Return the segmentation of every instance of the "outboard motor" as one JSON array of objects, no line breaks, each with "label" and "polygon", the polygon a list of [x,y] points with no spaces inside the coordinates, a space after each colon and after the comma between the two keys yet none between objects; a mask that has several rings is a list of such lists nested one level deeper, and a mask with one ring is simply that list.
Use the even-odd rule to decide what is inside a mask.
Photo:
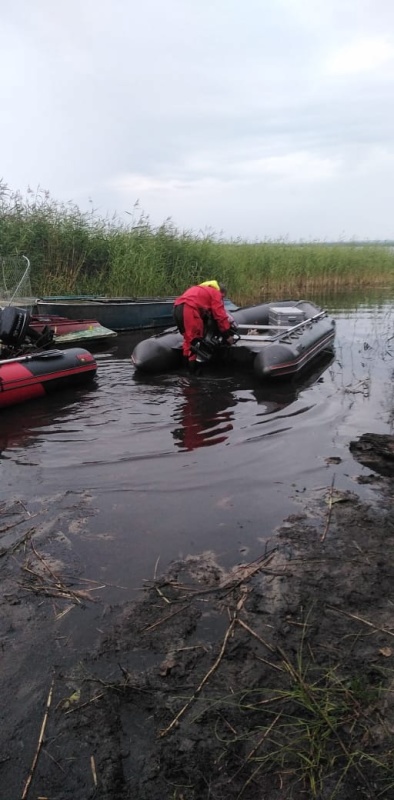
[{"label": "outboard motor", "polygon": [[0,342],[9,349],[8,355],[15,354],[15,350],[24,351],[29,350],[31,347],[44,349],[50,347],[53,343],[54,333],[47,325],[39,332],[30,326],[31,314],[27,311],[18,307],[8,306],[0,310]]},{"label": "outboard motor", "polygon": [[[224,337],[221,335],[214,319],[210,316],[205,323],[204,337],[201,339],[197,339],[191,343],[191,350],[197,357],[197,361],[205,363],[211,360],[211,359],[225,343]],[[233,317],[229,313],[228,315],[230,326],[231,336],[236,336],[237,325]]]},{"label": "outboard motor", "polygon": [[29,328],[30,316],[29,312],[19,308],[8,306],[0,310],[0,341],[9,346],[15,347],[24,342]]},{"label": "outboard motor", "polygon": [[197,339],[192,342],[190,346],[191,351],[196,355],[197,362],[204,363],[208,362],[213,356],[219,346],[219,341],[215,338],[211,337],[211,338],[206,337],[202,339]]}]

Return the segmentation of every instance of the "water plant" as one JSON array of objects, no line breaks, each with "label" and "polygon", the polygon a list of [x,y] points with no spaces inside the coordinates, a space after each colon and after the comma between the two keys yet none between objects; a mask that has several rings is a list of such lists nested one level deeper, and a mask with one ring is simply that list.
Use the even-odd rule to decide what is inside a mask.
[{"label": "water plant", "polygon": [[27,255],[31,262],[33,291],[37,294],[78,293],[99,293],[111,295],[176,295],[192,284],[211,277],[218,277],[227,284],[232,298],[239,303],[256,302],[269,296],[290,297],[312,296],[317,292],[379,286],[394,286],[394,252],[390,243],[328,242],[290,242],[286,240],[249,242],[238,239],[228,241],[210,232],[179,231],[170,219],[158,227],[153,226],[137,204],[127,219],[102,217],[93,209],[83,213],[75,203],[62,203],[53,199],[48,191],[28,189],[25,197],[20,191],[12,192],[4,182],[0,182],[0,226],[1,256]]}]

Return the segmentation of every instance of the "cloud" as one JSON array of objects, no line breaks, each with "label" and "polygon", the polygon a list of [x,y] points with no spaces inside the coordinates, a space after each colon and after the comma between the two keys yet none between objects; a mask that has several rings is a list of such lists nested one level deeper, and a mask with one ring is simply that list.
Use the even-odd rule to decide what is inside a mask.
[{"label": "cloud", "polygon": [[337,235],[354,216],[367,221],[369,235],[393,226],[385,204],[394,179],[391,157],[394,138],[394,112],[392,102],[394,87],[394,2],[363,0],[319,0],[228,0],[166,0],[147,0],[142,4],[131,4],[126,0],[70,0],[61,4],[45,0],[14,0],[3,7],[0,34],[0,91],[5,99],[0,129],[1,175],[12,188],[42,185],[60,200],[74,200],[83,208],[97,207],[105,213],[121,213],[140,197],[146,212],[158,222],[170,216],[182,226],[221,228],[233,236],[260,233],[259,209],[264,208],[264,226],[271,234],[287,231],[294,235]]},{"label": "cloud", "polygon": [[187,164],[175,166],[179,177],[173,177],[174,167],[161,177],[135,173],[123,174],[109,181],[109,187],[129,199],[149,197],[156,194],[182,197],[186,193],[218,192],[248,186],[252,187],[267,178],[271,182],[280,182],[283,186],[311,184],[332,179],[337,173],[340,167],[340,160],[326,157],[321,157],[305,152],[295,152],[280,156],[233,161],[230,168],[217,160],[195,159]]},{"label": "cloud", "polygon": [[394,65],[394,43],[385,38],[375,37],[357,40],[342,47],[332,54],[327,63],[327,70],[329,74],[340,76],[353,75],[377,71],[387,64]]}]

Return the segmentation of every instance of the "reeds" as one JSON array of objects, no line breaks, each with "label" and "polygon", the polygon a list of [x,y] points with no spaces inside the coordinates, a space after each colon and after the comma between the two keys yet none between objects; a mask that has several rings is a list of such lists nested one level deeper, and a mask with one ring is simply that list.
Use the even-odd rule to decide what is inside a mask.
[{"label": "reeds", "polygon": [[27,191],[26,198],[0,183],[0,228],[1,256],[27,255],[32,265],[32,286],[35,294],[98,293],[114,296],[159,296],[179,294],[188,286],[205,279],[216,278],[226,283],[233,300],[241,304],[257,302],[270,296],[299,298],[303,296],[313,297],[316,293],[394,285],[394,248],[388,243],[334,243],[273,241],[265,240],[253,243],[240,240],[226,241],[210,233],[195,234],[189,231],[179,231],[169,219],[156,229],[136,205],[128,223],[116,217],[102,218],[93,210],[84,214],[74,203],[59,203],[46,191]]}]

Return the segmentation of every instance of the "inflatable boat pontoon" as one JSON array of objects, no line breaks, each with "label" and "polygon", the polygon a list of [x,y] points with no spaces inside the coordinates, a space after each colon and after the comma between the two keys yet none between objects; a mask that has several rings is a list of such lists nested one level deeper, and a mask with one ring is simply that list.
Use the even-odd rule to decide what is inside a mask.
[{"label": "inflatable boat pontoon", "polygon": [[[310,302],[290,300],[240,308],[230,313],[236,329],[235,342],[230,348],[214,328],[209,323],[204,338],[196,343],[195,351],[199,361],[223,362],[252,370],[258,379],[284,377],[300,373],[325,351],[332,350],[335,337],[335,322],[327,313]],[[149,373],[159,373],[182,367],[182,342],[184,337],[174,328],[138,343],[130,357],[136,369]]]},{"label": "inflatable boat pontoon", "polygon": [[92,354],[83,348],[71,348],[67,350],[50,349],[52,334],[48,336],[46,348],[37,349],[34,344],[36,334],[29,328],[30,314],[24,310],[13,307],[6,307],[0,311],[0,339],[1,345],[0,368],[0,408],[20,403],[40,397],[66,387],[79,385],[93,378],[97,369],[97,364]]}]

